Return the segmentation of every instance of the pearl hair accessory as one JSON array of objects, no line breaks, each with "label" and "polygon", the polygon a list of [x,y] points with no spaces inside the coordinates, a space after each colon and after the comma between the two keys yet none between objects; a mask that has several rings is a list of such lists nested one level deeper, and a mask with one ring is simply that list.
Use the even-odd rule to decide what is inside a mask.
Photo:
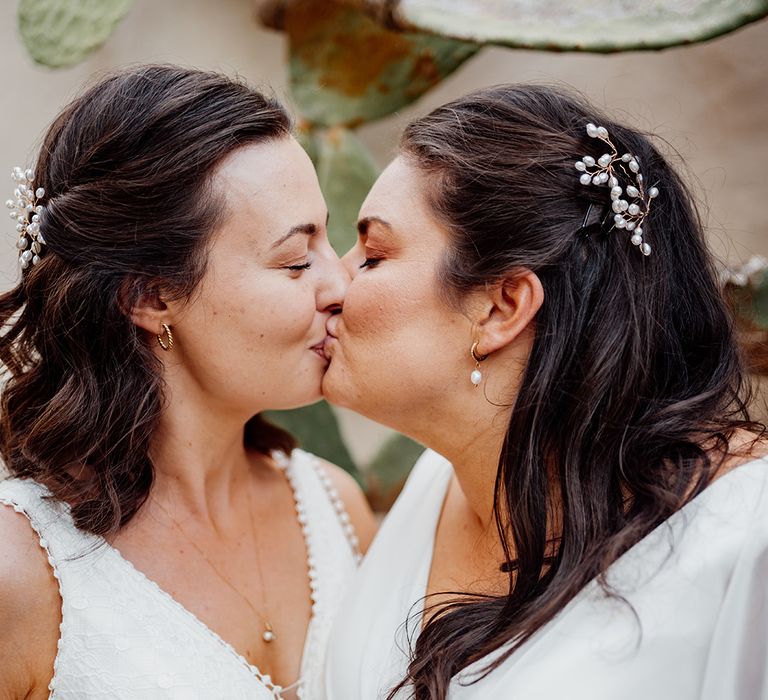
[{"label": "pearl hair accessory", "polygon": [[35,265],[39,262],[45,240],[40,230],[39,219],[44,207],[38,204],[38,200],[45,196],[45,190],[41,188],[33,189],[33,171],[29,169],[25,170],[18,166],[13,169],[11,176],[16,185],[14,192],[15,199],[6,200],[6,207],[10,210],[10,217],[16,221],[16,229],[20,236],[16,244],[19,251],[19,262],[22,270],[27,269],[31,264]]},{"label": "pearl hair accessory", "polygon": [[[651,245],[644,241],[642,224],[650,209],[651,200],[658,196],[660,190],[654,185],[646,191],[638,157],[629,153],[619,156],[618,151],[610,139],[607,129],[588,122],[586,129],[588,136],[602,141],[610,147],[611,151],[603,154],[597,160],[588,154],[575,163],[576,170],[581,172],[580,181],[582,185],[606,186],[610,188],[614,224],[612,228],[625,229],[632,232],[631,242],[646,256],[651,255]],[[620,184],[617,175],[621,175],[624,180],[630,183],[624,189]]]}]

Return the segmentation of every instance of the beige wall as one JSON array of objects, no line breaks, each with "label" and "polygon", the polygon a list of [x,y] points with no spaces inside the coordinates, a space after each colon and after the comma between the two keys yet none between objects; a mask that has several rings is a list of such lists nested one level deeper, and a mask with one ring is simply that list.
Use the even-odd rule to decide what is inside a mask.
[{"label": "beige wall", "polygon": [[[636,53],[605,56],[542,53],[489,48],[471,60],[435,91],[402,113],[362,128],[360,133],[382,164],[387,161],[401,125],[411,116],[473,88],[505,81],[565,82],[584,92],[598,104],[641,128],[655,131],[681,153],[698,182],[697,191],[708,207],[707,220],[712,244],[717,253],[735,263],[757,253],[768,256],[768,213],[766,183],[768,161],[768,20],[709,43],[657,53]],[[282,35],[261,29],[254,20],[253,0],[136,0],[133,10],[103,48],[81,65],[57,72],[34,66],[18,40],[15,27],[15,1],[3,0],[0,10],[0,57],[5,85],[0,113],[0,171],[34,159],[34,147],[48,122],[86,80],[96,73],[132,62],[155,61],[174,62],[245,75],[253,84],[270,84],[279,96],[287,98],[284,54],[286,47]],[[13,232],[8,219],[5,238],[0,238],[0,286],[7,288],[16,276]],[[358,457],[366,459],[376,441],[364,430],[365,438],[352,441]],[[359,419],[345,415],[344,424],[349,433],[358,433]]]}]

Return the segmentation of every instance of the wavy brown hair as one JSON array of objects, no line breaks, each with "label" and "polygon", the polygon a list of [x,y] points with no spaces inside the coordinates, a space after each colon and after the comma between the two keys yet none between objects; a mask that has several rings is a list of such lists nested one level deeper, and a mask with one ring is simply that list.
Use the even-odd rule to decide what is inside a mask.
[{"label": "wavy brown hair", "polygon": [[[444,700],[453,675],[509,643],[483,670],[489,673],[556,616],[587,583],[596,578],[610,591],[605,576],[608,567],[622,554],[707,487],[726,455],[734,432],[743,428],[761,437],[766,427],[752,420],[748,410],[750,390],[734,338],[733,323],[723,299],[693,200],[683,181],[647,137],[610,119],[576,95],[544,86],[504,85],[469,94],[408,125],[401,140],[401,153],[425,174],[430,205],[451,236],[440,272],[448,302],[459,306],[466,293],[510,277],[523,267],[538,274],[544,290],[544,302],[535,319],[535,336],[499,456],[495,493],[495,522],[505,550],[509,584],[505,596],[462,596],[435,608],[414,644],[407,676],[389,697],[406,688],[416,700]],[[598,159],[605,147],[585,134],[588,121],[605,126],[619,151],[638,155],[647,184],[658,183],[660,193],[642,227],[654,251],[646,258],[630,242],[628,232],[614,229],[607,188],[581,186],[574,163],[587,153]],[[552,540],[552,523],[561,524]]]},{"label": "wavy brown hair", "polygon": [[[291,121],[281,104],[235,80],[213,73],[162,65],[144,65],[106,77],[75,100],[55,119],[44,139],[35,170],[35,187],[45,188],[40,225],[46,244],[40,263],[24,272],[18,284],[0,297],[0,358],[7,378],[0,399],[0,454],[12,476],[32,478],[48,487],[54,497],[68,503],[77,527],[101,535],[117,531],[133,517],[148,496],[154,473],[148,450],[164,405],[162,365],[147,344],[146,335],[131,322],[128,312],[139,298],[162,293],[164,299],[189,299],[205,273],[210,237],[227,212],[224,194],[216,189],[212,178],[222,159],[243,146],[288,136]],[[256,416],[246,425],[246,442],[257,450],[291,449],[292,437]]]}]

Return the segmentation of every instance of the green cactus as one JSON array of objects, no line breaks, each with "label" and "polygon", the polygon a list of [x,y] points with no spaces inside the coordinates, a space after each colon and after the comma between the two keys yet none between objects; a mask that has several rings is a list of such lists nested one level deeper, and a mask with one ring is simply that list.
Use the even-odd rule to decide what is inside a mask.
[{"label": "green cactus", "polygon": [[335,414],[324,400],[313,405],[287,411],[269,411],[264,414],[267,419],[283,428],[295,436],[302,448],[312,452],[343,468],[351,474],[362,484],[363,480],[343,441]]},{"label": "green cactus", "polygon": [[726,286],[726,296],[741,324],[755,331],[768,331],[768,269],[763,269],[754,273],[741,285],[731,283]]},{"label": "green cactus", "polygon": [[366,490],[369,500],[376,511],[386,512],[392,504],[399,493],[413,465],[424,450],[423,446],[401,434],[393,434],[383,446],[366,470]]},{"label": "green cactus", "polygon": [[300,0],[286,5],[282,16],[283,26],[289,38],[289,66],[292,95],[303,116],[312,124],[326,127],[355,126],[389,114],[414,101],[448,75],[479,49],[475,44],[418,33],[406,33],[389,31],[365,14],[336,0],[327,0],[321,3],[310,0]]},{"label": "green cactus", "polygon": [[18,24],[20,35],[30,55],[37,63],[50,67],[64,67],[79,63],[90,53],[102,45],[133,4],[133,0],[21,0],[18,7]]},{"label": "green cactus", "polygon": [[603,0],[560,0],[554,3],[529,0],[365,0],[363,4],[374,15],[387,19],[390,25],[406,31],[424,31],[440,36],[510,47],[554,51],[576,51],[609,52],[656,49],[701,42],[729,32],[768,15],[768,0],[647,0],[643,2],[607,2]]},{"label": "green cactus", "polygon": [[357,221],[359,209],[367,193],[378,176],[379,170],[368,150],[351,131],[342,127],[314,130],[304,140],[309,140],[313,143],[308,151],[315,154],[314,161],[320,185],[330,212],[328,231],[330,242],[339,255],[346,253],[355,243],[357,236]]}]

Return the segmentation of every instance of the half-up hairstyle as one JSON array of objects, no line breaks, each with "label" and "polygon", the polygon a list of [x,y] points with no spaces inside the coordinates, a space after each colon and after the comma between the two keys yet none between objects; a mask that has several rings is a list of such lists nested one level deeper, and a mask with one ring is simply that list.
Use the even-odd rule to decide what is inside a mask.
[{"label": "half-up hairstyle", "polygon": [[[765,427],[751,420],[747,407],[750,391],[698,215],[688,188],[647,137],[610,119],[576,96],[549,87],[504,85],[475,92],[436,109],[405,128],[400,153],[424,174],[430,206],[449,232],[450,241],[439,272],[448,302],[460,306],[465,295],[528,268],[541,279],[545,300],[535,319],[535,336],[499,457],[495,496],[495,521],[507,555],[508,593],[497,597],[461,596],[435,609],[414,644],[407,676],[391,695],[405,688],[418,700],[444,700],[453,675],[504,646],[484,670],[489,673],[556,616],[587,583],[596,578],[607,588],[606,569],[622,554],[702,491],[727,455],[731,436],[740,428],[762,436]],[[654,252],[647,258],[631,243],[627,230],[614,229],[608,187],[583,186],[574,164],[586,154],[598,158],[607,148],[584,131],[589,121],[606,127],[619,152],[638,155],[646,183],[657,183],[660,193],[642,227]],[[561,524],[552,539],[552,523]]]},{"label": "half-up hairstyle", "polygon": [[[64,109],[45,136],[35,170],[35,186],[45,189],[40,224],[46,243],[40,262],[24,272],[18,285],[0,297],[0,359],[7,375],[0,399],[0,453],[11,476],[34,478],[49,488],[54,497],[68,503],[78,528],[101,535],[115,532],[131,519],[146,499],[154,476],[148,450],[163,407],[162,365],[128,315],[139,298],[162,292],[164,299],[188,299],[205,273],[210,236],[226,214],[225,196],[212,185],[212,175],[225,157],[243,146],[288,136],[292,125],[282,105],[239,82],[217,74],[171,66],[144,65],[104,78]],[[291,449],[292,438],[256,416],[246,427],[246,441],[257,449]]]}]

